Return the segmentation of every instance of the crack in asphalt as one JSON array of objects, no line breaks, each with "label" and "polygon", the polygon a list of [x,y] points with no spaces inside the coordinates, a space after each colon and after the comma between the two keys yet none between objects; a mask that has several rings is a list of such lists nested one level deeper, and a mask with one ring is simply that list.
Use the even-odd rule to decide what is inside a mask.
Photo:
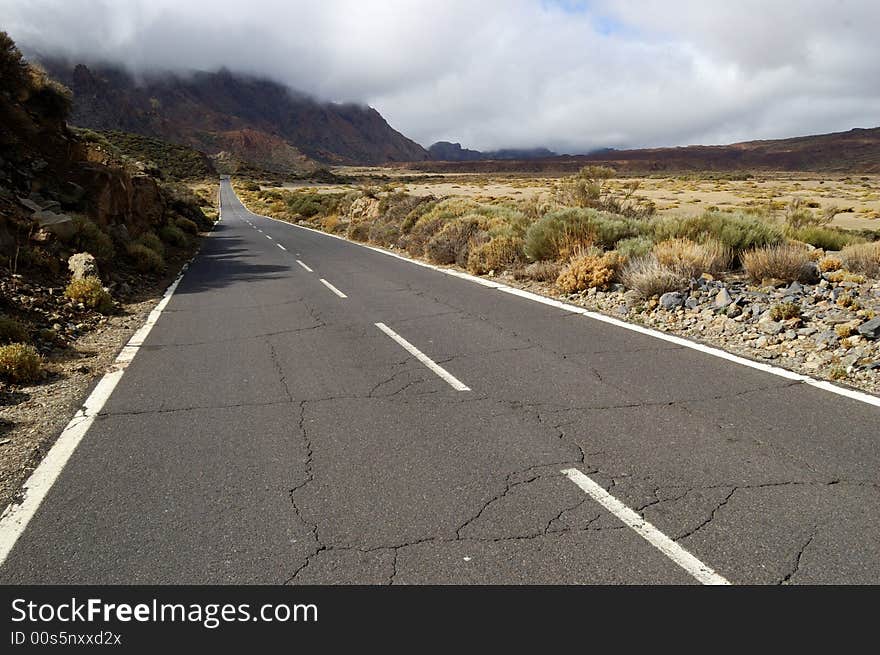
[{"label": "crack in asphalt", "polygon": [[286,375],[279,360],[277,351],[274,345],[269,339],[266,339],[266,343],[269,348],[271,361],[278,376],[288,402],[293,404],[294,398],[287,381]]},{"label": "crack in asphalt", "polygon": [[805,542],[800,548],[796,554],[794,564],[791,570],[785,575],[784,575],[779,584],[789,584],[794,575],[795,575],[799,572],[803,555],[806,550],[814,540],[817,534],[818,526],[814,526],[813,531]]},{"label": "crack in asphalt", "polygon": [[293,328],[252,335],[245,335],[220,339],[179,343],[164,343],[144,345],[140,346],[141,349],[152,351],[169,348],[197,346],[204,345],[215,345],[225,343],[231,343],[247,341],[288,334],[293,334],[311,331],[331,326],[322,323],[316,325],[300,328]]}]

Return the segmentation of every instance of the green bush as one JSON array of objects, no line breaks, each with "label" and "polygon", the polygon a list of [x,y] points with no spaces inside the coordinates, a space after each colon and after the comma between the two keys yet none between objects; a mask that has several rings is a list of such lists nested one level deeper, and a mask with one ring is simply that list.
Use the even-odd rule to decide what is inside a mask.
[{"label": "green bush", "polygon": [[162,255],[141,243],[134,243],[129,246],[127,251],[135,266],[138,271],[146,273],[148,272],[159,273],[165,269],[165,263]]},{"label": "green bush", "polygon": [[135,243],[141,244],[160,255],[164,255],[164,245],[162,241],[158,236],[151,232],[147,232],[138,237]]},{"label": "green bush", "polygon": [[94,222],[84,216],[76,216],[74,220],[76,232],[71,244],[77,251],[90,253],[97,259],[106,262],[111,260],[115,253],[112,238],[107,234]]},{"label": "green bush", "polygon": [[15,383],[26,383],[33,382],[39,379],[41,363],[41,358],[34,347],[20,342],[7,345],[0,346],[0,376],[10,382]]},{"label": "green bush", "polygon": [[29,341],[28,333],[24,325],[20,322],[12,318],[4,316],[0,316],[0,342],[5,344],[17,342],[24,343]]},{"label": "green bush", "polygon": [[779,226],[755,216],[741,213],[706,212],[699,216],[681,217],[667,217],[653,223],[654,240],[661,241],[678,238],[684,238],[699,242],[712,239],[720,242],[736,255],[745,250],[782,243],[785,237],[782,230]]},{"label": "green bush", "polygon": [[178,247],[186,247],[188,244],[188,240],[185,233],[181,229],[174,225],[169,224],[161,227],[159,231],[160,238],[165,242]]},{"label": "green bush", "polygon": [[175,221],[175,225],[183,231],[190,234],[194,235],[198,234],[199,226],[193,221],[184,217],[178,217]]},{"label": "green bush", "polygon": [[532,261],[553,260],[567,257],[579,246],[593,245],[607,249],[613,249],[618,241],[638,236],[647,230],[647,224],[638,220],[587,208],[566,208],[550,212],[531,224],[525,232],[525,253]]},{"label": "green bush", "polygon": [[654,243],[650,238],[643,236],[638,236],[620,240],[616,245],[617,252],[625,259],[633,259],[647,255],[653,247]]},{"label": "green bush", "polygon": [[104,289],[101,280],[94,276],[89,276],[84,278],[72,280],[68,285],[65,291],[65,296],[75,302],[81,303],[86,307],[90,308],[102,313],[107,313],[113,309],[113,303],[111,295]]},{"label": "green bush", "polygon": [[800,241],[825,250],[836,251],[842,250],[846,246],[865,242],[865,239],[859,236],[837,228],[813,226],[807,226],[799,229],[793,229],[788,231],[788,236],[795,240]]}]

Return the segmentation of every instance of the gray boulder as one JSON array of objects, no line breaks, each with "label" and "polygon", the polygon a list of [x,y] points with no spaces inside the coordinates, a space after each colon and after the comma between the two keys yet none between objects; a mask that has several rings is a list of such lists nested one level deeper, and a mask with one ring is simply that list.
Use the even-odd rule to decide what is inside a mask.
[{"label": "gray boulder", "polygon": [[57,214],[49,210],[41,210],[33,214],[32,219],[37,222],[41,229],[54,234],[63,241],[73,238],[77,231],[76,225],[71,217],[65,214]]},{"label": "gray boulder", "polygon": [[877,317],[866,322],[858,327],[859,334],[867,339],[874,340],[880,338],[880,317]]},{"label": "gray boulder", "polygon": [[722,308],[726,307],[732,303],[733,301],[727,289],[722,287],[716,296],[715,301],[715,306],[718,308]]},{"label": "gray boulder", "polygon": [[673,310],[682,307],[685,301],[684,296],[679,292],[668,292],[661,295],[659,299],[660,305],[667,310]]}]

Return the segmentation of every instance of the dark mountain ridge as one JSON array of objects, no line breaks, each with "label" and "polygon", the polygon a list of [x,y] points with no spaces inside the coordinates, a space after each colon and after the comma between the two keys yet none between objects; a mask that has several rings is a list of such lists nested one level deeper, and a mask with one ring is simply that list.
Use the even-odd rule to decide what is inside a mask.
[{"label": "dark mountain ridge", "polygon": [[234,158],[269,170],[291,172],[314,168],[317,162],[333,164],[380,164],[428,159],[428,153],[419,145],[393,129],[375,109],[355,104],[324,103],[269,80],[228,71],[208,72],[147,74],[137,78],[118,67],[77,64],[43,57],[41,63],[50,75],[72,90],[74,99],[71,122],[79,126],[100,130],[120,130],[181,143],[222,159]]},{"label": "dark mountain ridge", "polygon": [[699,145],[662,148],[622,150],[606,149],[585,155],[569,155],[502,161],[497,159],[493,161],[478,160],[421,162],[413,165],[415,169],[436,172],[523,172],[540,173],[573,172],[587,165],[606,165],[625,173],[678,172],[695,171],[747,171],[752,170],[805,172],[880,173],[880,127],[870,128],[857,128],[844,132],[770,140],[757,140],[724,145],[703,146]]},{"label": "dark mountain ridge", "polygon": [[548,149],[541,147],[537,148],[517,149],[513,148],[482,152],[475,150],[463,148],[460,143],[455,143],[440,141],[431,145],[428,149],[431,159],[437,161],[469,161],[492,160],[516,160],[555,157],[559,155]]}]

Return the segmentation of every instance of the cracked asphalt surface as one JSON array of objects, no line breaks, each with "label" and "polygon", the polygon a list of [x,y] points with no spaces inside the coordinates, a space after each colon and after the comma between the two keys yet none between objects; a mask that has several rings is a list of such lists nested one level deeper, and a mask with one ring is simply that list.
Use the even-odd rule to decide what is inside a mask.
[{"label": "cracked asphalt surface", "polygon": [[[249,214],[223,182],[223,216],[151,333],[0,571],[2,583],[526,583],[693,584],[695,580],[562,475],[561,468],[577,467],[732,583],[879,583],[880,572],[880,458],[877,408],[406,262],[339,240]],[[472,389],[457,392],[374,326],[382,321]],[[334,296],[318,279],[325,278],[349,297]]]}]

